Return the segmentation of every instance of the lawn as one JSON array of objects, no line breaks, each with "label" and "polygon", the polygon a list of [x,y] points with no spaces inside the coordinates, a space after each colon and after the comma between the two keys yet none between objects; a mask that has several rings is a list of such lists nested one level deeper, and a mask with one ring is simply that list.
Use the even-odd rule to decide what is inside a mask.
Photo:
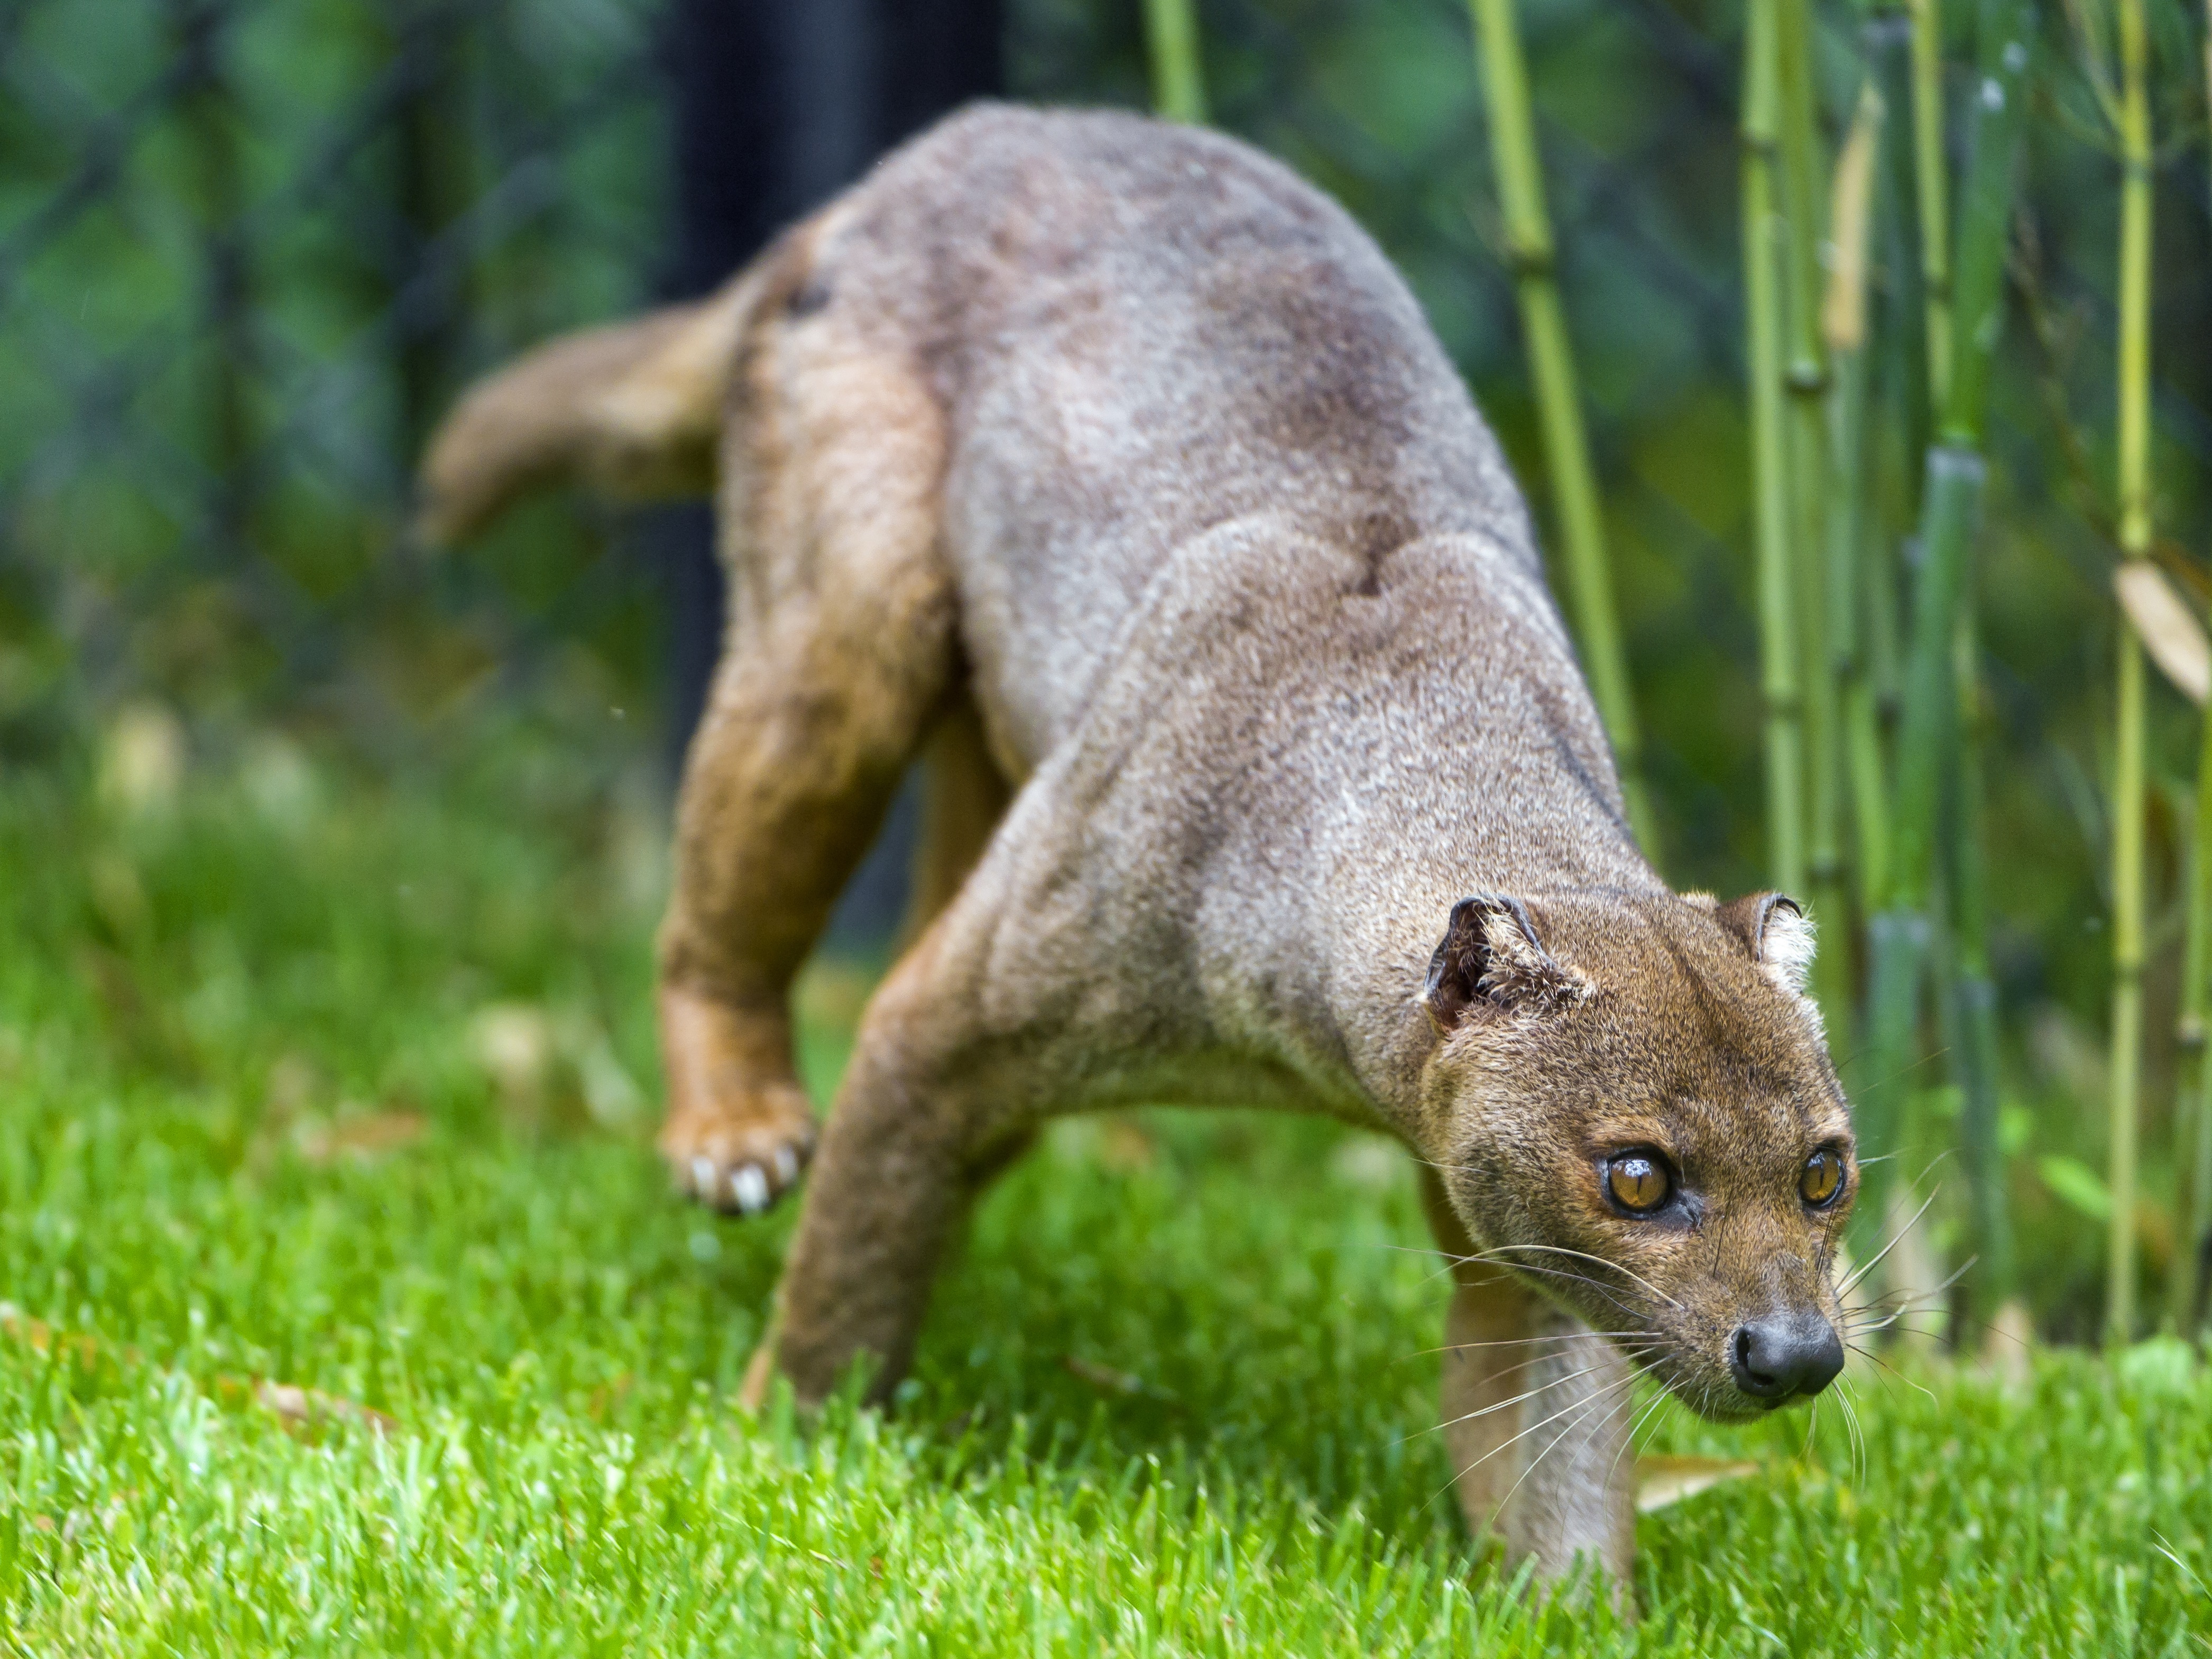
[{"label": "lawn", "polygon": [[[718,1221],[672,1200],[651,1152],[650,935],[664,871],[650,785],[611,786],[554,730],[522,726],[372,771],[271,739],[204,738],[180,777],[173,732],[145,718],[94,761],[0,776],[0,1635],[21,1653],[1094,1653],[2184,1654],[2212,1650],[2212,1383],[2178,1345],[2148,1344],[2115,1360],[2053,1352],[2010,1391],[1962,1369],[1856,1375],[1861,1452],[1833,1407],[1729,1433],[1662,1411],[1646,1449],[1756,1458],[1762,1471],[1644,1517],[1634,1631],[1589,1608],[1534,1610],[1468,1546],[1431,1425],[1442,1305],[1406,1164],[1380,1143],[1322,1123],[1164,1114],[1066,1124],[994,1193],[939,1293],[915,1376],[886,1414],[834,1407],[817,1425],[733,1407],[792,1219]],[[866,985],[860,966],[824,963],[803,997],[810,1080],[827,1093]]]}]

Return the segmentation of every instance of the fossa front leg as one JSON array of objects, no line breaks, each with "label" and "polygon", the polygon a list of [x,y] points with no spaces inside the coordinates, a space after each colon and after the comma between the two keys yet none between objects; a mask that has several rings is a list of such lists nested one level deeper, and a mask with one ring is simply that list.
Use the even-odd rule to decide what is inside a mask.
[{"label": "fossa front leg", "polygon": [[1634,1466],[1627,1433],[1634,1410],[1633,1369],[1611,1344],[1493,1265],[1482,1261],[1432,1173],[1424,1170],[1423,1192],[1432,1234],[1453,1266],[1454,1291],[1447,1321],[1442,1386],[1443,1425],[1459,1500],[1472,1534],[1499,1540],[1509,1567],[1532,1559],[1539,1579],[1554,1582],[1595,1566],[1608,1575],[1618,1605],[1632,1612]]}]

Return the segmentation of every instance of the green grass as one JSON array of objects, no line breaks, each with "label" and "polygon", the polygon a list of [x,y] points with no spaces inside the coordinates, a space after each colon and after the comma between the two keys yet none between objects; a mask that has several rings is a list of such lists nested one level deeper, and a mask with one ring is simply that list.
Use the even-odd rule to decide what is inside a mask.
[{"label": "green grass", "polygon": [[[671,1200],[650,1152],[649,939],[659,878],[653,821],[547,733],[519,731],[400,779],[306,764],[295,750],[210,741],[173,803],[127,811],[69,769],[0,778],[0,1296],[24,1311],[0,1345],[0,1633],[21,1653],[2199,1653],[2212,1620],[2212,1381],[2179,1350],[2039,1358],[2031,1389],[2012,1395],[1964,1376],[1856,1379],[1867,1448],[1856,1469],[1834,1410],[1728,1434],[1665,1413],[1656,1448],[1754,1455],[1768,1472],[1643,1519],[1636,1632],[1589,1607],[1531,1610],[1466,1544],[1431,1425],[1440,1310],[1409,1178],[1369,1142],[1322,1123],[1165,1115],[1065,1127],[993,1194],[939,1294],[915,1376],[884,1415],[834,1407],[813,1429],[732,1407],[791,1221],[718,1222]],[[849,975],[820,975],[809,998],[808,1066],[819,1084],[835,1075],[854,1003]],[[390,1415],[389,1435],[343,1413],[301,1425],[254,1403],[255,1378],[295,1383]]]}]

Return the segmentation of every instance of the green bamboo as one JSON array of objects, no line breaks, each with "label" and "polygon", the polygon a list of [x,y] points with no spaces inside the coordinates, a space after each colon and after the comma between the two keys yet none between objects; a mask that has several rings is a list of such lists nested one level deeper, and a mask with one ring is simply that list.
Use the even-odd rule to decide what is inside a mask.
[{"label": "green bamboo", "polygon": [[2113,972],[2110,1070],[2108,1182],[2112,1204],[2108,1257],[2107,1332],[2113,1340],[2130,1340],[2135,1327],[2135,1223],[2136,1179],[2137,1099],[2142,1038],[2142,896],[2146,702],[2143,654],[2140,640],[2124,618],[2120,623],[2117,707],[2118,744],[2112,807]]},{"label": "green bamboo", "polygon": [[2192,1334],[2197,1326],[2200,1301],[2208,1189],[2212,1182],[2204,1166],[2212,1139],[2207,1133],[2208,1110],[2212,1110],[2212,1067],[2206,1064],[2207,967],[2212,967],[2212,708],[2209,708],[2201,726],[2195,819],[2186,894],[2186,942],[2176,1036],[2185,1063],[2185,1078],[2177,1091],[2174,1146],[2183,1170],[2180,1244],[2170,1284],[2169,1312],[2177,1330]]},{"label": "green bamboo", "polygon": [[1754,529],[1765,733],[1767,831],[1771,879],[1784,891],[1804,892],[1804,775],[1802,691],[1798,677],[1800,643],[1790,541],[1790,497],[1775,178],[1778,111],[1778,0],[1750,0],[1747,25],[1741,133],[1742,225],[1749,362]]},{"label": "green bamboo", "polygon": [[[2146,691],[2142,647],[2124,611],[2120,616],[2112,860],[2113,906],[2109,1177],[2112,1202],[2106,1328],[2114,1340],[2130,1340],[2135,1329],[2136,1150],[2142,1027]],[[2148,44],[2142,0],[2119,0],[2118,9],[2121,73],[2119,131],[2123,168],[2118,348],[2118,540],[2124,558],[2142,558],[2150,552],[2152,529],[2149,484],[2149,316],[2151,229],[2151,140],[2148,86]]]},{"label": "green bamboo", "polygon": [[[2192,1336],[2197,1328],[2203,1270],[2208,1200],[2212,1200],[2212,1068],[2206,1066],[2207,969],[2212,969],[2212,705],[2208,707],[2201,728],[2195,819],[2187,885],[2185,960],[2176,1037],[2185,1063],[2175,1110],[2174,1147],[2181,1174],[2179,1246],[2170,1284],[2169,1315],[2177,1331]],[[2205,70],[2208,98],[2212,98],[2212,0],[2206,0]]]},{"label": "green bamboo", "polygon": [[1874,224],[1885,282],[1880,292],[1883,325],[1873,337],[1875,354],[1869,360],[1869,402],[1879,405],[1880,419],[1867,419],[1863,465],[1869,480],[1868,509],[1860,544],[1857,611],[1864,632],[1864,689],[1849,722],[1860,910],[1871,921],[1887,904],[1891,885],[1891,807],[1886,745],[1900,713],[1901,679],[1897,562],[1901,528],[1917,516],[1918,481],[1933,430],[1926,379],[1925,324],[1916,192],[1912,18],[1900,5],[1892,3],[1869,16],[1863,37],[1866,61],[1884,113],[1876,158]]},{"label": "green bamboo", "polygon": [[[2021,0],[1984,0],[1977,26],[1979,94],[1973,102],[1974,143],[1961,210],[1954,287],[1955,349],[1945,376],[1945,403],[1936,441],[1929,451],[1921,514],[1922,560],[1912,601],[1912,628],[1897,758],[1888,896],[1869,926],[1872,966],[1866,1084],[1857,1097],[1861,1145],[1873,1157],[1890,1155],[1913,1144],[1903,1108],[1911,1098],[1921,983],[1929,939],[1929,908],[1948,729],[1957,718],[1955,632],[1985,471],[1980,448],[1985,422],[1988,368],[2001,331],[2003,268],[2032,52],[2032,9]],[[1869,1229],[1881,1225],[1895,1164],[1870,1165],[1859,1213]]]},{"label": "green bamboo", "polygon": [[[1868,579],[1868,543],[1875,523],[1869,450],[1868,273],[1874,223],[1881,213],[1883,100],[1870,83],[1864,88],[1837,169],[1830,220],[1833,260],[1821,324],[1831,368],[1828,430],[1833,481],[1825,506],[1825,625],[1842,750],[1840,780],[1852,811],[1854,899],[1862,915],[1871,910],[1869,871],[1886,879],[1887,806],[1875,696],[1862,645],[1862,587]],[[1840,929],[1826,945],[1837,990],[1823,989],[1832,1048],[1847,1055],[1855,1045],[1848,1021],[1855,979],[1849,929]]]},{"label": "green bamboo", "polygon": [[[1944,766],[1957,705],[1951,651],[1968,551],[1979,512],[1985,468],[1976,442],[1947,440],[1932,447],[1928,456],[1921,532],[1925,550],[1913,597],[1913,621],[1893,800],[1890,892],[1883,908],[1868,922],[1871,958],[1867,1076],[1856,1104],[1860,1143],[1865,1153],[1886,1158],[1917,1144],[1918,1135],[1904,1112],[1917,1080],[1912,1073],[1922,981],[1931,939],[1930,896]],[[1868,1189],[1886,1189],[1895,1164],[1888,1162],[1869,1170]],[[1884,1209],[1862,1199],[1866,1225],[1880,1226]]]},{"label": "green bamboo", "polygon": [[1870,417],[1876,366],[1869,353],[1870,265],[1887,234],[1898,194],[1889,164],[1900,123],[1882,91],[1882,61],[1894,42],[1909,42],[1909,23],[1881,15],[1868,20],[1859,40],[1870,71],[1836,178],[1836,263],[1828,288],[1827,349],[1834,387],[1829,396],[1829,447],[1837,477],[1827,519],[1827,629],[1843,720],[1844,775],[1851,804],[1852,895],[1862,915],[1871,915],[1889,878],[1889,787],[1882,763],[1881,690],[1875,672],[1875,617],[1885,605],[1882,526],[1874,498],[1874,434]]},{"label": "green bamboo", "polygon": [[2193,1329],[2199,1269],[2197,1243],[2203,1224],[2190,1150],[2202,1140],[2196,1126],[2203,1107],[2207,959],[2212,956],[2212,847],[2207,844],[2212,828],[2212,713],[2201,724],[2196,808],[2185,886],[2185,943],[2175,1036],[2181,1074],[2176,1091],[2174,1148],[2181,1173],[2179,1243],[2174,1272],[2169,1275],[2169,1316],[2176,1329],[2186,1334]]},{"label": "green bamboo", "polygon": [[1986,1318],[2014,1294],[2013,1243],[1999,1122],[1997,998],[1989,951],[1988,872],[1984,828],[1984,724],[1972,598],[1961,606],[1954,654],[1957,719],[1945,827],[1944,865],[1952,947],[1947,970],[1953,975],[1952,1000],[1957,1011],[1957,1030],[1948,1041],[1951,1077],[1961,1093],[1960,1139],[1976,1267],[1965,1289],[1968,1307]]},{"label": "green bamboo", "polygon": [[[1826,921],[1840,944],[1848,915],[1841,843],[1843,763],[1838,681],[1829,641],[1829,366],[1820,321],[1826,288],[1820,258],[1828,200],[1822,186],[1813,75],[1810,0],[1778,0],[1776,19],[1776,61],[1787,345],[1784,380],[1788,418],[1787,456],[1792,587],[1796,606],[1803,713],[1805,890],[1815,920]],[[1814,993],[1837,1038],[1845,1038],[1851,998],[1849,956],[1832,948],[1814,958]]]},{"label": "green bamboo", "polygon": [[1909,0],[1911,29],[1912,126],[1927,372],[1931,408],[1943,408],[1948,398],[1948,379],[1952,362],[1952,276],[1950,264],[1942,68],[1942,41],[1940,0]]},{"label": "green bamboo", "polygon": [[[2212,1063],[2207,1063],[2203,1035],[2208,975],[2212,977],[2212,951],[2205,942],[2212,932],[2212,704],[2208,704],[2203,723],[2197,782],[2197,852],[2191,897],[2191,945],[2189,992],[2196,1000],[2199,1051],[2193,1168],[2189,1186],[2188,1224],[2183,1234],[2185,1260],[2180,1279],[2185,1287],[2179,1327],[2192,1336],[2201,1328],[2205,1310],[2204,1282],[2212,1248]],[[2212,110],[2212,0],[2205,0],[2206,34],[2204,64],[2209,112]]]},{"label": "green bamboo", "polygon": [[1208,119],[1197,27],[1190,0],[1146,0],[1146,33],[1155,110],[1165,118],[1189,125],[1205,125]]},{"label": "green bamboo", "polygon": [[1643,768],[1641,735],[1613,592],[1611,562],[1589,452],[1573,352],[1568,338],[1556,278],[1555,244],[1544,192],[1525,63],[1512,0],[1471,0],[1508,252],[1514,275],[1573,612],[1591,688],[1614,750],[1630,823],[1647,853],[1656,860],[1659,847]]}]

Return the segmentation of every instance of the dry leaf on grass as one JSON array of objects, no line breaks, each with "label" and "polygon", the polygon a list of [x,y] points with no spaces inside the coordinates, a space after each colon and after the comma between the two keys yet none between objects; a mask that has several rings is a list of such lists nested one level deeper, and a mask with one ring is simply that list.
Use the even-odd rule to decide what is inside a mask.
[{"label": "dry leaf on grass", "polygon": [[300,1155],[311,1163],[326,1163],[343,1154],[366,1158],[400,1149],[420,1139],[428,1127],[420,1112],[397,1110],[343,1115],[333,1121],[313,1123],[301,1127],[296,1142]]},{"label": "dry leaf on grass", "polygon": [[1133,1173],[1149,1169],[1156,1160],[1157,1146],[1153,1138],[1142,1123],[1133,1118],[1118,1115],[1108,1115],[1100,1118],[1097,1139],[1097,1155],[1100,1164],[1119,1173]]},{"label": "dry leaf on grass", "polygon": [[58,1352],[88,1368],[99,1358],[99,1344],[88,1336],[55,1332],[46,1322],[27,1316],[12,1304],[0,1302],[0,1334],[21,1342],[43,1355]]},{"label": "dry leaf on grass", "polygon": [[393,1418],[355,1401],[295,1385],[261,1380],[253,1385],[252,1393],[255,1401],[283,1419],[288,1426],[311,1427],[333,1419],[359,1424],[384,1437],[396,1433],[399,1425]]},{"label": "dry leaf on grass", "polygon": [[1661,1455],[1640,1456],[1636,1461],[1636,1511],[1648,1514],[1697,1494],[1715,1486],[1759,1474],[1762,1466],[1755,1461],[1684,1455]]},{"label": "dry leaf on grass", "polygon": [[397,1433],[400,1425],[391,1416],[360,1403],[313,1389],[259,1378],[243,1379],[221,1374],[213,1379],[215,1395],[226,1403],[256,1406],[274,1414],[288,1430],[304,1430],[334,1422],[351,1423],[384,1437]]},{"label": "dry leaf on grass", "polygon": [[1108,1392],[1127,1395],[1142,1395],[1147,1391],[1143,1381],[1133,1374],[1119,1370],[1072,1354],[1063,1356],[1063,1365],[1072,1375],[1091,1385]]},{"label": "dry leaf on grass", "polygon": [[627,1398],[634,1388],[635,1380],[634,1373],[624,1371],[614,1378],[593,1389],[587,1404],[588,1415],[595,1421],[605,1423]]},{"label": "dry leaf on grass", "polygon": [[1075,1377],[1102,1391],[1123,1396],[1150,1399],[1155,1402],[1180,1408],[1180,1401],[1172,1395],[1146,1382],[1139,1376],[1070,1353],[1062,1357],[1063,1366]]},{"label": "dry leaf on grass", "polygon": [[[219,1374],[212,1380],[215,1395],[225,1400],[248,1401],[272,1412],[289,1427],[303,1427],[335,1420],[356,1423],[385,1436],[398,1431],[398,1423],[389,1415],[351,1401],[319,1390],[264,1379],[244,1380]],[[101,1357],[101,1345],[90,1335],[55,1331],[46,1322],[28,1316],[12,1304],[0,1303],[0,1335],[17,1340],[40,1354],[61,1353],[89,1368]],[[143,1357],[135,1346],[114,1350],[127,1363],[139,1363]]]}]

